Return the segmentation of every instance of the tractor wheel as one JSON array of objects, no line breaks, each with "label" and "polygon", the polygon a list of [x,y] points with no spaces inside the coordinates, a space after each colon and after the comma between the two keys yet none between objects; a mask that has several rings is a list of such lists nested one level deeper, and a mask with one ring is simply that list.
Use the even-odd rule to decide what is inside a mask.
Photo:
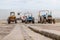
[{"label": "tractor wheel", "polygon": [[10,20],[8,20],[8,24],[10,24]]},{"label": "tractor wheel", "polygon": [[40,23],[40,21],[37,22]]},{"label": "tractor wheel", "polygon": [[17,20],[15,20],[15,23],[17,23]]},{"label": "tractor wheel", "polygon": [[23,24],[23,19],[22,22]]},{"label": "tractor wheel", "polygon": [[27,20],[26,19],[25,24],[27,24]]},{"label": "tractor wheel", "polygon": [[35,21],[34,16],[32,22],[34,25]]},{"label": "tractor wheel", "polygon": [[28,20],[28,23],[31,23],[31,20]]},{"label": "tractor wheel", "polygon": [[33,25],[35,23],[33,19],[32,21]]},{"label": "tractor wheel", "polygon": [[31,22],[34,24],[34,21]]},{"label": "tractor wheel", "polygon": [[48,23],[52,24],[52,19],[48,19]]},{"label": "tractor wheel", "polygon": [[55,24],[55,19],[53,19],[53,24]]}]

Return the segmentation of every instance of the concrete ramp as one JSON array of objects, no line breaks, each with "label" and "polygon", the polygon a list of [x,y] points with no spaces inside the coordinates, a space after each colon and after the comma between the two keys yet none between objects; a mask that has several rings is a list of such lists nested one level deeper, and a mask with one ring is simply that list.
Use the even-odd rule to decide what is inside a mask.
[{"label": "concrete ramp", "polygon": [[53,30],[49,30],[36,27],[30,26],[28,27],[35,32],[36,32],[45,36],[51,38],[55,40],[60,40],[60,31]]},{"label": "concrete ramp", "polygon": [[1,40],[24,40],[21,30],[19,25],[16,25],[12,32],[8,35]]}]

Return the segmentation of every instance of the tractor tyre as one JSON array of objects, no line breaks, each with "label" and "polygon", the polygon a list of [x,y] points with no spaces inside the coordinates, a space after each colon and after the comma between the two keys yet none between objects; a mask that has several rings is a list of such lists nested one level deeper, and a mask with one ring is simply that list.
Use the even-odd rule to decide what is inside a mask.
[{"label": "tractor tyre", "polygon": [[40,21],[37,22],[40,23]]},{"label": "tractor tyre", "polygon": [[8,20],[8,24],[10,24],[10,20]]},{"label": "tractor tyre", "polygon": [[55,19],[53,19],[53,24],[55,24]]},{"label": "tractor tyre", "polygon": [[23,24],[23,19],[22,22]]},{"label": "tractor tyre", "polygon": [[34,24],[35,23],[33,19],[32,23]]},{"label": "tractor tyre", "polygon": [[25,24],[27,24],[27,20],[26,19]]},{"label": "tractor tyre", "polygon": [[17,23],[17,20],[15,20],[15,23]]},{"label": "tractor tyre", "polygon": [[34,25],[35,21],[34,17],[33,16],[32,22]]},{"label": "tractor tyre", "polygon": [[52,24],[52,19],[48,19],[48,23]]}]

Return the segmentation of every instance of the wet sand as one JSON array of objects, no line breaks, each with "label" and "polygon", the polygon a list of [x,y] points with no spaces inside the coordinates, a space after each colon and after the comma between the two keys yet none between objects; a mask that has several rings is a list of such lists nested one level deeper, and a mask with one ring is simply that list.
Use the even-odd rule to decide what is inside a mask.
[{"label": "wet sand", "polygon": [[[34,32],[28,28],[28,26],[33,26],[38,28],[41,28],[41,29],[48,29],[48,30],[57,30],[57,31],[60,31],[60,23],[56,23],[56,24],[41,24],[40,23],[38,24],[39,23],[31,24],[31,23],[30,24],[25,24],[25,23],[17,23],[17,24],[11,23],[11,24],[8,24],[7,21],[2,21],[0,22],[0,40],[5,40],[8,39],[8,40],[13,40],[13,39],[9,39],[9,37],[12,37],[13,36],[14,40],[15,40],[15,36],[16,36],[16,40],[18,39],[19,40],[19,37],[22,37],[22,40],[24,40],[25,37],[24,37],[24,34],[28,34],[27,38],[29,38],[27,40],[29,39],[29,40],[37,40],[38,39],[38,40],[53,40],[51,38],[49,38],[42,35],[41,35]],[[21,27],[23,27],[23,30],[25,30],[27,32],[25,33],[23,32]],[[32,37],[32,39],[30,39],[30,37]],[[22,35],[20,33],[22,33]],[[10,35],[10,36],[7,36]],[[19,29],[19,28],[21,28]],[[18,32],[16,33],[16,32]],[[17,37],[17,36],[19,36]],[[29,37],[29,36],[31,36]],[[26,25],[27,25],[27,26]],[[20,30],[20,31],[19,30]],[[23,34],[24,33],[24,34]],[[26,35],[25,35],[26,36]]]}]

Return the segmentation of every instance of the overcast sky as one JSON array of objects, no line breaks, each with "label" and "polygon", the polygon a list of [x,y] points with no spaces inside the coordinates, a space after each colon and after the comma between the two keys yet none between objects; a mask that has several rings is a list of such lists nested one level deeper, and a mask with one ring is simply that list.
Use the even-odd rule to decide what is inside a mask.
[{"label": "overcast sky", "polygon": [[59,10],[60,8],[60,0],[0,0],[0,9],[48,9]]},{"label": "overcast sky", "polygon": [[[48,10],[54,10],[53,15],[54,17],[60,17],[59,15],[60,15],[60,0],[0,0],[0,9],[3,9],[3,10],[0,10],[0,18],[7,16],[10,11],[4,10],[4,9],[11,9],[11,10],[14,10],[15,9],[15,12],[16,10],[18,11],[18,10],[28,10],[28,9],[32,11],[32,10],[35,10],[34,12],[35,12],[35,15],[36,15],[36,12],[35,12],[36,10],[42,10],[43,9],[44,10],[48,9]],[[4,13],[5,15],[3,15]],[[17,9],[19,9],[17,10]],[[3,10],[4,10],[4,11]]]}]

